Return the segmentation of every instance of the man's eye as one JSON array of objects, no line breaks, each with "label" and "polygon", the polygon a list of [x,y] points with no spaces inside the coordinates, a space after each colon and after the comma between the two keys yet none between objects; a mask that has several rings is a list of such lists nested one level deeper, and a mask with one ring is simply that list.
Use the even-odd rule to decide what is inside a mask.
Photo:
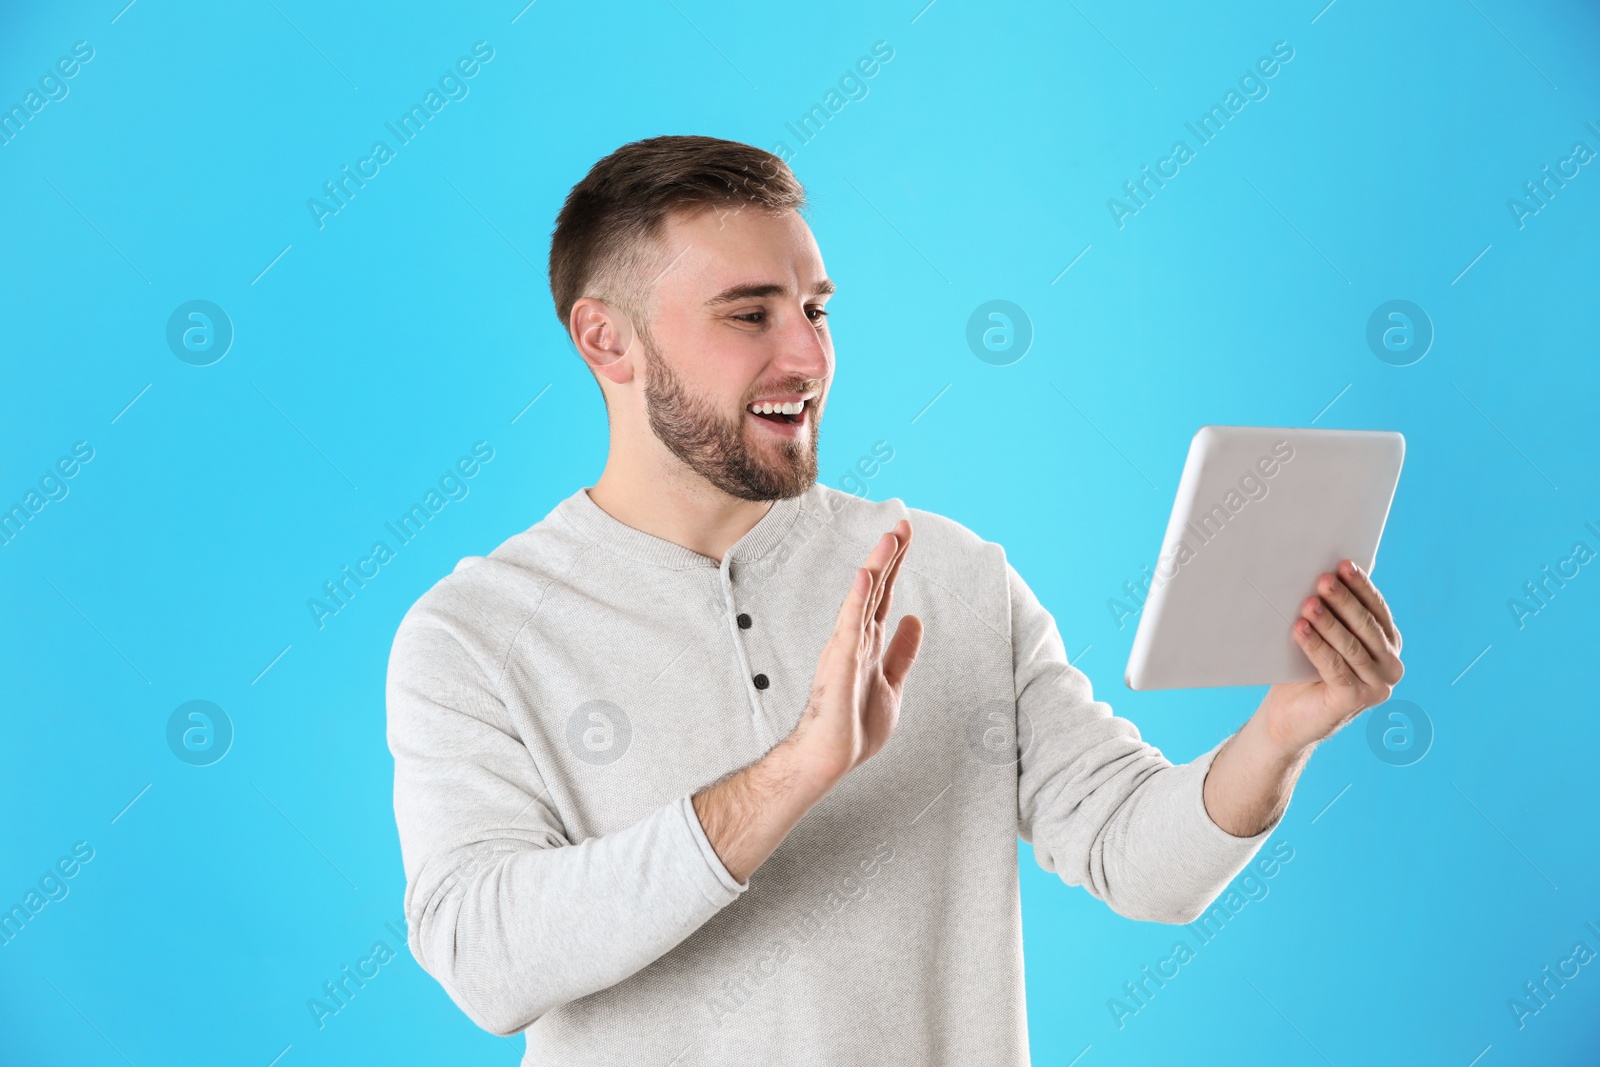
[{"label": "man's eye", "polygon": [[[730,316],[736,320],[757,324],[764,320],[767,313],[763,311],[759,311]],[[821,322],[829,313],[818,305],[807,309],[807,318],[815,324]]]}]

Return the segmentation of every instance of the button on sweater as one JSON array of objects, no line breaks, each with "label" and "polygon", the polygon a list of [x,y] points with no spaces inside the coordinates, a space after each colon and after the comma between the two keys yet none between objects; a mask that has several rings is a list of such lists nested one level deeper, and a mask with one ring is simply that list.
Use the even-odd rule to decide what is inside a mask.
[{"label": "button on sweater", "polygon": [[[871,502],[820,484],[778,502],[718,560],[620,523],[579,490],[485,556],[468,556],[410,606],[393,641],[387,673],[388,742],[395,762],[394,804],[406,880],[404,904],[411,953],[473,1023],[497,1035],[526,1034],[525,1064],[661,1066],[719,1064],[1025,1065],[1028,1061],[1018,874],[1018,837],[1030,844],[1036,863],[1131,919],[1177,924],[1196,919],[1255,854],[1272,830],[1237,838],[1212,821],[1201,798],[1205,775],[1222,742],[1189,764],[1174,764],[1093,694],[1088,678],[1069,663],[1056,625],[998,546],[950,519],[891,500]],[[732,877],[708,840],[689,798],[700,789],[760,758],[795,727],[851,578],[881,536],[903,517],[916,529],[894,589],[888,632],[905,613],[920,616],[926,630],[891,740],[822,799],[744,884]]]}]

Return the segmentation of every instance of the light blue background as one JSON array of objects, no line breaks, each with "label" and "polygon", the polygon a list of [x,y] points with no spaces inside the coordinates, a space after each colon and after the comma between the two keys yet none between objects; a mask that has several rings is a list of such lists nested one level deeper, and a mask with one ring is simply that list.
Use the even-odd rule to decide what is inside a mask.
[{"label": "light blue background", "polygon": [[[0,1058],[9,1063],[516,1063],[523,1045],[475,1029],[384,926],[403,919],[382,691],[388,646],[403,611],[463,555],[485,553],[601,473],[607,433],[599,397],[553,316],[543,265],[560,200],[594,161],[627,141],[663,133],[702,133],[791,149],[830,274],[838,366],[822,447],[822,479],[835,487],[876,440],[896,450],[867,491],[951,516],[1007,548],[1101,696],[1176,761],[1196,757],[1247,719],[1264,689],[1129,693],[1121,680],[1135,625],[1116,626],[1106,603],[1155,556],[1190,436],[1205,422],[1401,430],[1409,453],[1375,571],[1406,636],[1402,697],[1425,709],[1437,738],[1416,765],[1390,767],[1367,746],[1364,717],[1317,751],[1274,838],[1295,848],[1269,887],[1120,1030],[1106,1004],[1183,931],[1126,920],[1022,858],[1030,1034],[1036,1063],[1581,1064],[1600,1054],[1600,966],[1589,965],[1519,1031],[1506,1002],[1600,924],[1595,818],[1600,567],[1587,566],[1520,629],[1506,603],[1581,540],[1600,551],[1595,405],[1600,165],[1589,165],[1520,229],[1506,202],[1580,140],[1600,151],[1596,8],[1578,3],[1246,4],[1223,10],[1121,4],[823,3],[768,9],[685,0],[619,5],[508,3],[334,10],[297,0],[212,4],[114,0],[0,13],[0,105],[10,108],[80,39],[95,56],[0,153],[5,255],[0,258],[0,503],[9,509],[78,440],[95,456],[0,554],[6,625],[0,907],[10,908],[78,840],[96,854],[0,954]],[[480,439],[496,450],[469,488],[320,631],[305,604]],[[305,204],[480,39],[496,51],[456,100],[319,231]],[[1158,158],[1278,40],[1295,58],[1123,228],[1106,201]],[[1437,330],[1427,357],[1406,368],[1381,362],[1364,342],[1368,314],[1391,298],[1419,303]],[[237,332],[227,357],[207,368],[180,362],[163,339],[169,314],[191,298],[219,303]],[[967,315],[991,298],[1015,301],[1033,321],[1032,350],[1009,367],[983,363],[965,345]],[[196,769],[167,749],[167,717],[192,698],[224,707],[237,734],[224,760]],[[786,131],[881,39],[895,55],[808,145]],[[319,1031],[306,1002],[381,939],[402,954]]]}]

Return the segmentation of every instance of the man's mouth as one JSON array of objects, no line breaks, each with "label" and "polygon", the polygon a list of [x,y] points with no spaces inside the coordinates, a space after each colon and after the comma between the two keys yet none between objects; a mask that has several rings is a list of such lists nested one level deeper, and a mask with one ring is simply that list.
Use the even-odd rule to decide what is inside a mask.
[{"label": "man's mouth", "polygon": [[815,399],[810,397],[802,399],[798,398],[786,401],[765,401],[752,404],[746,408],[747,413],[776,431],[792,436],[810,421]]}]

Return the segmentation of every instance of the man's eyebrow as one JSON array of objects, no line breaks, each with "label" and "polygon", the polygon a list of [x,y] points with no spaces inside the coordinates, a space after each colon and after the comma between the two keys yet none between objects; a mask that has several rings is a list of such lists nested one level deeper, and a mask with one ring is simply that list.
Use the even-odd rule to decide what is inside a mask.
[{"label": "man's eyebrow", "polygon": [[[747,283],[734,286],[727,289],[706,301],[705,307],[714,308],[746,299],[788,295],[790,291],[787,286],[774,283]],[[811,296],[830,295],[836,291],[836,286],[831,280],[825,279],[814,285]]]}]

